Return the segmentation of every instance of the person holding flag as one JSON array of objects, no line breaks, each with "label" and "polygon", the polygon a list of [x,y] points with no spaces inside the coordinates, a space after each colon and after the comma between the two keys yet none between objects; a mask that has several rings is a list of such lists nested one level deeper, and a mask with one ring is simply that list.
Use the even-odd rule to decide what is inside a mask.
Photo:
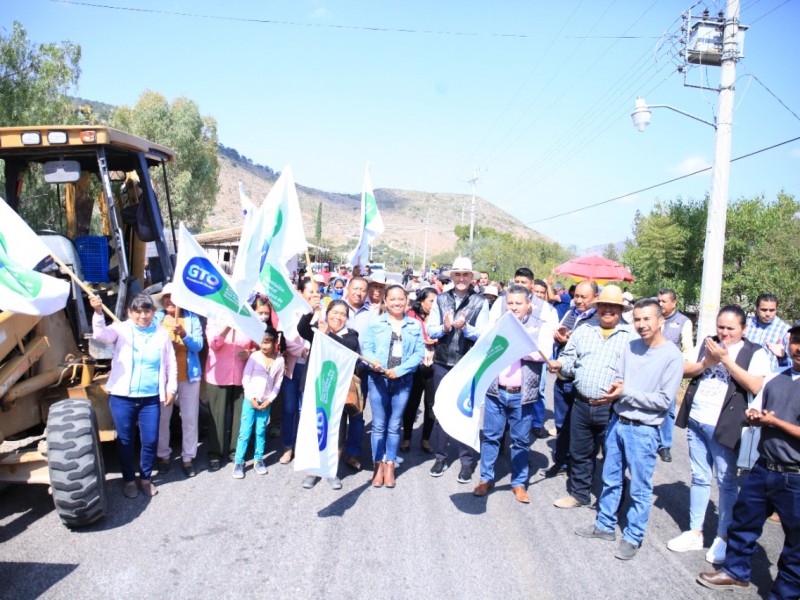
[{"label": "person holding flag", "polygon": [[539,385],[543,371],[544,356],[551,356],[554,330],[549,323],[531,314],[531,302],[527,288],[521,285],[512,285],[505,295],[505,306],[524,326],[529,336],[537,341],[538,352],[527,355],[507,366],[492,383],[487,391],[485,403],[483,438],[481,445],[480,481],[473,491],[474,496],[485,496],[494,486],[494,466],[499,453],[505,429],[508,424],[511,440],[511,480],[512,490],[517,501],[528,504],[530,499],[526,489],[528,478],[531,425],[535,403],[538,399]]},{"label": "person holding flag", "polygon": [[371,442],[374,471],[372,483],[374,487],[395,487],[395,466],[400,439],[400,430],[404,412],[411,390],[414,372],[425,357],[425,342],[420,322],[406,314],[407,293],[401,285],[390,285],[386,291],[385,299],[386,311],[370,321],[362,344],[364,357],[371,365],[373,370],[369,374],[369,402],[372,412]]},{"label": "person holding flag", "polygon": [[[333,300],[326,309],[326,320],[318,319],[318,313],[312,312],[302,316],[298,322],[297,329],[300,336],[313,346],[315,335],[326,335],[353,352],[358,353],[360,349],[358,332],[347,327],[348,308],[346,303],[342,300]],[[307,489],[314,487],[320,478],[312,474],[308,474],[303,481],[303,487]],[[341,489],[342,485],[341,480],[335,476],[328,480],[333,489]],[[300,389],[304,389],[308,373],[304,371]]]},{"label": "person holding flag", "polygon": [[113,344],[113,356],[106,386],[109,396],[109,405],[117,435],[119,460],[124,482],[123,494],[128,498],[138,497],[135,472],[134,441],[137,424],[140,432],[141,444],[139,485],[146,496],[154,496],[159,492],[150,480],[156,458],[161,405],[170,406],[174,401],[178,385],[178,367],[169,331],[154,322],[155,308],[150,295],[138,294],[129,303],[127,320],[106,325],[102,300],[99,296],[89,295],[89,302],[94,311],[92,322],[94,340],[106,344]]}]

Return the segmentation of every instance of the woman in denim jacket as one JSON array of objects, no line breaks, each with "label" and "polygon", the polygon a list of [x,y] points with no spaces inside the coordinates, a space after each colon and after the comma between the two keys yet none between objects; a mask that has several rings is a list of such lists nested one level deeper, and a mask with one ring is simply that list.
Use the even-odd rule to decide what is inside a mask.
[{"label": "woman in denim jacket", "polygon": [[362,344],[363,355],[373,369],[369,374],[369,401],[372,412],[372,424],[371,441],[374,467],[373,486],[395,487],[394,469],[400,440],[400,431],[403,415],[411,390],[414,372],[422,361],[425,353],[424,337],[420,322],[406,315],[407,293],[399,284],[387,287],[385,295],[386,311],[369,322]]}]

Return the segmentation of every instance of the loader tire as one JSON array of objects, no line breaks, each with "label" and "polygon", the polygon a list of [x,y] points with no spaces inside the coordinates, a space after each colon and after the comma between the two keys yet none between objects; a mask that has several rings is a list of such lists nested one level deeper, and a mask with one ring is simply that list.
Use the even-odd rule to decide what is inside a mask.
[{"label": "loader tire", "polygon": [[64,525],[70,528],[87,526],[104,517],[107,510],[107,496],[105,486],[105,473],[95,413],[90,401],[77,399],[66,399],[51,405],[47,423],[48,466],[50,475],[52,495],[56,510]]}]

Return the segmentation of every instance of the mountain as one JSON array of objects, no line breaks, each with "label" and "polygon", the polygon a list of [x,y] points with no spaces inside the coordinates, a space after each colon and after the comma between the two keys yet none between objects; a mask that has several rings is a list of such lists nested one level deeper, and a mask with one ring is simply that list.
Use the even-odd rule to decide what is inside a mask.
[{"label": "mountain", "polygon": [[[408,254],[422,255],[425,238],[426,218],[428,223],[427,257],[454,249],[457,239],[453,231],[456,225],[469,223],[472,196],[466,194],[438,193],[378,188],[373,191],[385,225],[385,231],[379,241],[398,251]],[[206,219],[206,231],[237,227],[241,226],[241,208],[238,189],[239,181],[243,182],[250,199],[259,206],[278,177],[269,167],[254,164],[231,149],[221,146],[219,184],[216,205]],[[298,183],[297,188],[307,238],[312,244],[318,205],[322,202],[322,239],[333,246],[342,244],[353,248],[357,242],[360,213],[360,190],[353,194],[330,193],[303,186]],[[476,224],[519,235],[550,240],[482,198],[476,198]],[[354,173],[354,181],[360,180],[359,173]]]}]

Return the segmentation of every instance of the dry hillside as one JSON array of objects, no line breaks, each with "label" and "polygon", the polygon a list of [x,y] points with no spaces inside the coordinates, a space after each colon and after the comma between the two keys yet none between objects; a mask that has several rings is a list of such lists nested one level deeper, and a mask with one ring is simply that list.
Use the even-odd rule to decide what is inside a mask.
[{"label": "dry hillside", "polygon": [[[375,195],[386,229],[380,240],[397,250],[421,256],[423,247],[426,217],[429,213],[428,256],[452,249],[457,241],[452,229],[463,222],[469,224],[471,196],[463,194],[435,193],[388,189],[374,189]],[[312,242],[318,205],[322,201],[322,220],[323,238],[354,246],[357,240],[360,209],[360,190],[351,195],[330,193],[304,187],[298,182],[297,187],[307,238]],[[241,213],[237,182],[243,181],[252,201],[259,206],[273,185],[273,180],[260,170],[220,155],[219,191],[215,208],[206,221],[207,231],[241,226]],[[503,211],[478,197],[476,204],[476,224],[524,236],[544,237]]]}]

